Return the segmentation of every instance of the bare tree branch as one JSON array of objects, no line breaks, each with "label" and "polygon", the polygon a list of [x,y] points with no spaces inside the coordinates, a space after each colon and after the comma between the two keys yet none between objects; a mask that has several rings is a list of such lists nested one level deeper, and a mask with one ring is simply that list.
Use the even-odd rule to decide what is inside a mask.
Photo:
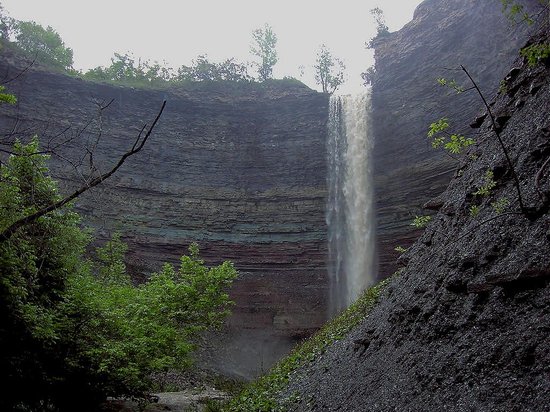
[{"label": "bare tree branch", "polygon": [[166,101],[164,101],[159,112],[151,125],[143,137],[141,137],[147,125],[142,128],[135,141],[131,149],[124,153],[116,164],[107,172],[100,175],[78,189],[71,194],[47,207],[43,208],[32,214],[18,220],[9,226],[0,233],[0,241],[5,241],[10,239],[18,229],[29,224],[34,222],[41,217],[49,213],[62,207],[95,186],[103,182],[115,173],[124,163],[129,157],[139,152],[144,146],[161,116],[166,105]]},{"label": "bare tree branch", "polygon": [[491,121],[493,130],[498,140],[500,146],[504,154],[510,169],[514,182],[517,191],[520,208],[525,215],[529,214],[528,210],[524,204],[520,186],[520,181],[510,157],[507,149],[502,140],[498,127],[497,127],[495,118],[489,105],[483,94],[477,84],[472,77],[465,67],[461,64],[461,68],[466,74],[483,102]]},{"label": "bare tree branch", "polygon": [[19,78],[33,66],[36,60],[37,59],[33,59],[28,65],[15,76],[9,79],[0,81],[0,85],[8,84],[9,83]]}]

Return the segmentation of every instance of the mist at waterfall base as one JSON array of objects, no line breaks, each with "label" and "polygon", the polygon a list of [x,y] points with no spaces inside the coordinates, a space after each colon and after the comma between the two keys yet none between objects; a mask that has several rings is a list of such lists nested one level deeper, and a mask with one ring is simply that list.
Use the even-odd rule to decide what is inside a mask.
[{"label": "mist at waterfall base", "polygon": [[327,151],[328,157],[328,195],[326,221],[328,228],[328,243],[329,259],[328,263],[329,285],[329,316],[335,316],[355,301],[362,291],[375,282],[374,246],[373,199],[369,155],[371,151],[372,141],[369,131],[370,92],[358,95],[330,96]]}]

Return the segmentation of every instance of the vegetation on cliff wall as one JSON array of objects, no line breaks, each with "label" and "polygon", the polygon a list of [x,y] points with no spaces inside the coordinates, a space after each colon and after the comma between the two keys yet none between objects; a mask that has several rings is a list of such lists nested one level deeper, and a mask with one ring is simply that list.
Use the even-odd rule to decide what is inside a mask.
[{"label": "vegetation on cliff wall", "polygon": [[273,367],[270,372],[248,386],[223,409],[229,412],[250,412],[287,411],[289,405],[297,400],[295,394],[284,394],[290,377],[296,371],[310,363],[316,362],[328,347],[345,337],[347,333],[368,317],[369,313],[378,300],[389,280],[385,280],[365,291],[360,298],[338,316],[327,323],[318,332],[298,346],[286,357]]},{"label": "vegetation on cliff wall", "polygon": [[1,410],[74,410],[74,400],[85,399],[91,411],[106,396],[144,397],[150,387],[150,373],[187,367],[199,332],[220,324],[227,315],[231,302],[226,291],[237,274],[230,262],[208,269],[198,255],[198,246],[192,245],[177,270],[167,264],[142,285],[132,285],[124,264],[125,246],[118,235],[97,250],[96,258],[85,258],[91,238],[90,233],[81,227],[79,216],[66,203],[28,221],[24,219],[59,203],[63,199],[54,180],[49,177],[45,158],[36,138],[26,145],[17,142],[0,165],[0,230],[3,234],[17,222],[25,222],[0,240],[0,345],[3,349],[0,371],[4,389],[0,402]]}]

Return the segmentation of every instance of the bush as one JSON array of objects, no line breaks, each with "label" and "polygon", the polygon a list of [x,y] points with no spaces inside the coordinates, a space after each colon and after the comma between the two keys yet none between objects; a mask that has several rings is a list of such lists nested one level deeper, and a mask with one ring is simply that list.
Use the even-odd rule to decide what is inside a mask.
[{"label": "bush", "polygon": [[65,70],[71,70],[73,63],[73,52],[71,48],[66,47],[60,36],[53,28],[49,26],[45,29],[40,25],[31,21],[19,21],[15,23],[15,42],[21,49],[33,58],[36,58],[39,62]]},{"label": "bush", "polygon": [[[3,349],[0,371],[4,389],[0,402],[0,410],[74,410],[73,400],[79,400],[79,409],[83,410],[82,398],[92,411],[107,395],[143,398],[149,388],[151,372],[189,367],[196,337],[203,330],[220,324],[227,314],[231,303],[226,291],[237,274],[230,261],[209,269],[199,257],[197,244],[190,245],[188,256],[182,256],[178,270],[167,263],[144,284],[134,287],[124,265],[125,246],[118,235],[97,251],[97,263],[84,259],[84,252],[90,241],[89,233],[81,228],[79,216],[67,207],[46,214],[33,223],[22,227],[10,239],[0,241],[0,344]],[[36,137],[29,145],[17,143],[7,163],[0,165],[0,229],[4,229],[17,220],[60,199],[56,183],[47,175],[46,158],[39,150]]]}]

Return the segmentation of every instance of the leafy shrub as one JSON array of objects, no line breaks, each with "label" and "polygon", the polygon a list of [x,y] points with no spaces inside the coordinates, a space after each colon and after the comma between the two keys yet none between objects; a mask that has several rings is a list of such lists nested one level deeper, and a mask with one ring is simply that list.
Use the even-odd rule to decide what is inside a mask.
[{"label": "leafy shrub", "polygon": [[493,170],[487,170],[484,177],[484,182],[478,189],[478,190],[473,193],[474,195],[483,196],[487,196],[490,194],[491,190],[495,188],[496,186],[496,182],[494,179],[494,175],[492,171]]},{"label": "leafy shrub", "polygon": [[[178,270],[167,263],[144,284],[135,287],[126,272],[124,262],[125,246],[118,235],[97,251],[98,263],[87,261],[83,257],[90,240],[88,233],[80,227],[80,218],[68,206],[49,213],[22,227],[8,239],[0,240],[0,344],[4,351],[0,363],[0,376],[4,384],[4,393],[0,400],[0,410],[74,410],[73,400],[83,398],[92,410],[106,395],[144,397],[149,387],[149,376],[151,372],[188,366],[198,333],[221,322],[229,312],[231,303],[226,291],[237,274],[230,261],[209,269],[199,257],[197,244],[190,245],[188,256],[182,256]],[[16,143],[8,162],[0,164],[0,231],[14,222],[61,199],[56,184],[47,174],[46,157],[40,153],[37,138],[27,145]]]},{"label": "leafy shrub", "polygon": [[31,57],[36,59],[42,63],[65,70],[72,70],[73,60],[73,53],[72,49],[66,46],[58,33],[51,27],[44,28],[40,25],[32,21],[19,21],[15,23],[15,44],[19,47]]},{"label": "leafy shrub", "polygon": [[426,216],[416,216],[413,220],[410,225],[415,227],[416,228],[422,228],[426,227],[429,222],[431,221],[432,217],[428,215],[424,215]]},{"label": "leafy shrub", "polygon": [[509,206],[510,203],[509,200],[505,197],[501,198],[500,198],[494,202],[491,203],[491,205],[494,210],[497,214],[499,214],[503,213],[505,209]]},{"label": "leafy shrub", "polygon": [[458,134],[454,134],[448,133],[449,123],[447,118],[442,118],[437,121],[430,124],[427,136],[432,139],[432,148],[438,148],[442,146],[444,149],[453,154],[460,154],[465,149],[475,143],[472,138],[466,138],[465,136]]},{"label": "leafy shrub", "polygon": [[480,211],[480,207],[477,205],[471,205],[469,209],[469,214],[471,217],[475,217],[479,215]]},{"label": "leafy shrub", "polygon": [[524,48],[520,49],[520,55],[526,58],[529,66],[534,66],[541,62],[547,60],[550,56],[550,43],[541,43],[537,44],[533,44]]}]

